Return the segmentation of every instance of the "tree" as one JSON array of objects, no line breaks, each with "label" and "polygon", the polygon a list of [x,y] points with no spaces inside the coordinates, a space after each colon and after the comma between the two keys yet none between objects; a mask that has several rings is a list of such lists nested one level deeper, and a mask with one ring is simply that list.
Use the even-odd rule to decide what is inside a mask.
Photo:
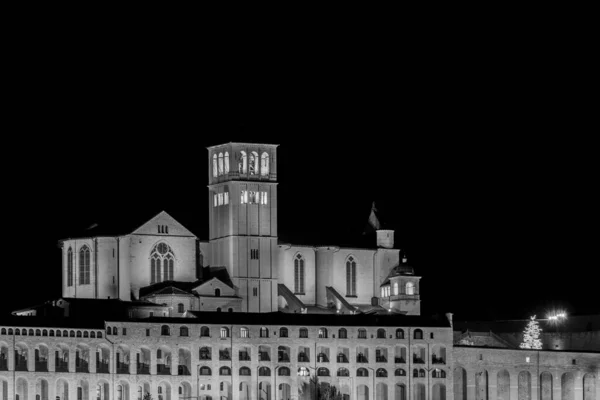
[{"label": "tree", "polygon": [[527,326],[524,331],[523,336],[523,341],[520,345],[520,348],[527,349],[542,349],[542,342],[540,336],[542,329],[540,328],[538,323],[535,319],[535,315],[531,317],[531,318]]},{"label": "tree", "polygon": [[145,396],[144,394],[143,400],[152,400],[152,397],[150,393],[148,391],[146,394],[145,392]]}]

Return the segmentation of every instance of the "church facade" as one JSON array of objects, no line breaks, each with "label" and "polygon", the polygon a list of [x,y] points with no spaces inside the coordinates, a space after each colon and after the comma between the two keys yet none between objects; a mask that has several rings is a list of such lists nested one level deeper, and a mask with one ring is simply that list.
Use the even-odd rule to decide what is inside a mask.
[{"label": "church facade", "polygon": [[0,321],[0,400],[331,400],[600,400],[600,348],[576,351],[524,350],[506,345],[499,339],[489,345],[464,344],[465,337],[453,329],[452,315],[427,317],[420,315],[419,277],[394,245],[393,231],[381,229],[373,212],[370,220],[377,235],[371,247],[303,246],[279,242],[277,227],[277,146],[262,144],[229,143],[208,148],[209,241],[202,241],[164,211],[125,234],[100,233],[92,227],[86,234],[62,240],[62,298],[12,313],[11,317]]}]

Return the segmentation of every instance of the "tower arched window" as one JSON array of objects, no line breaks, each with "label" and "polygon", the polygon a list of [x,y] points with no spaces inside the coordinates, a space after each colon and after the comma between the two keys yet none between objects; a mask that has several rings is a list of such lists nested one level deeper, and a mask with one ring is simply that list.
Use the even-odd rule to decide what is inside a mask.
[{"label": "tower arched window", "polygon": [[269,157],[268,153],[264,152],[263,152],[261,156],[261,167],[260,174],[263,176],[267,176],[269,173]]},{"label": "tower arched window", "polygon": [[240,154],[238,168],[240,174],[246,174],[247,172],[247,155],[245,151],[241,151]]},{"label": "tower arched window", "polygon": [[405,287],[407,296],[408,295],[414,295],[414,283],[411,282],[407,282]]},{"label": "tower arched window", "polygon": [[154,246],[150,255],[151,271],[151,284],[169,280],[174,280],[174,254],[171,248],[165,243],[161,242]]},{"label": "tower arched window", "polygon": [[79,256],[79,284],[82,285],[86,284],[90,284],[90,251],[89,246],[85,245],[80,249]]},{"label": "tower arched window", "polygon": [[218,158],[218,174],[219,176],[223,175],[223,153],[219,153]]},{"label": "tower arched window", "polygon": [[229,173],[229,154],[230,153],[226,152],[224,154],[224,173],[227,174]]},{"label": "tower arched window", "polygon": [[294,287],[295,293],[304,294],[304,269],[305,261],[302,255],[298,254],[295,258],[294,263]]},{"label": "tower arched window", "polygon": [[356,261],[351,255],[346,262],[346,280],[347,280],[346,284],[347,288],[346,293],[347,296],[356,296]]},{"label": "tower arched window", "polygon": [[258,153],[254,151],[250,153],[249,160],[249,174],[251,175],[255,175],[258,171],[257,165],[258,161]]},{"label": "tower arched window", "polygon": [[216,178],[218,174],[218,169],[217,154],[214,154],[213,157],[213,172],[212,176]]},{"label": "tower arched window", "polygon": [[221,293],[220,288],[216,288],[215,291],[215,297],[220,297]]},{"label": "tower arched window", "polygon": [[73,286],[73,252],[71,247],[69,247],[67,257],[67,286]]}]

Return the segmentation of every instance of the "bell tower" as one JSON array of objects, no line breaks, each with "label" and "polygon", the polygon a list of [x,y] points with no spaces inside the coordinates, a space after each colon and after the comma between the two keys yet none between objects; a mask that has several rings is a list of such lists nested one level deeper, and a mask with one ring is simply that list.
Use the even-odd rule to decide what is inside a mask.
[{"label": "bell tower", "polygon": [[220,145],[208,147],[209,165],[209,209],[210,265],[214,267],[222,266],[226,267],[239,295],[242,299],[242,311],[247,312],[268,312],[277,311],[277,269],[275,265],[278,240],[277,235],[277,180],[276,145],[268,144],[228,143]]}]

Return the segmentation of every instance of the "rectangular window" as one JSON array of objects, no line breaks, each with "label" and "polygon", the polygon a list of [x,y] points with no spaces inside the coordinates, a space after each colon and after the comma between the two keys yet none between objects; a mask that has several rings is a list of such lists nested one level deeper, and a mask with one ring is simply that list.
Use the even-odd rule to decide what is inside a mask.
[{"label": "rectangular window", "polygon": [[241,192],[241,196],[240,203],[243,204],[247,204],[248,202],[248,191],[244,190],[242,191]]},{"label": "rectangular window", "polygon": [[223,193],[224,197],[224,203],[225,205],[229,204],[229,193],[227,192],[225,192]]},{"label": "rectangular window", "polygon": [[146,329],[146,336],[150,336],[150,329]]},{"label": "rectangular window", "polygon": [[218,193],[218,204],[219,206],[223,205],[223,201],[224,197],[223,193]]},{"label": "rectangular window", "polygon": [[214,207],[217,207],[218,205],[218,198],[217,194],[214,194]]},{"label": "rectangular window", "polygon": [[256,296],[254,297],[258,296],[258,288],[253,288],[253,296]]},{"label": "rectangular window", "polygon": [[127,333],[125,326],[123,329],[122,327],[122,335],[126,335]]},{"label": "rectangular window", "polygon": [[251,259],[259,259],[259,250],[257,249],[251,249]]}]

